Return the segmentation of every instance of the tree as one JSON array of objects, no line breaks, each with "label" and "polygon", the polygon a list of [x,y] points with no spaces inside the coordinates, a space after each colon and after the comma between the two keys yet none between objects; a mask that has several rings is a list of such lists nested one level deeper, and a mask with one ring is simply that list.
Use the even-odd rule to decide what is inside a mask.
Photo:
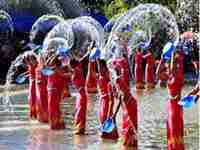
[{"label": "tree", "polygon": [[105,5],[104,8],[105,15],[109,18],[112,18],[114,15],[122,13],[128,10],[129,8],[128,2],[127,4],[124,0],[113,0],[109,5]]}]

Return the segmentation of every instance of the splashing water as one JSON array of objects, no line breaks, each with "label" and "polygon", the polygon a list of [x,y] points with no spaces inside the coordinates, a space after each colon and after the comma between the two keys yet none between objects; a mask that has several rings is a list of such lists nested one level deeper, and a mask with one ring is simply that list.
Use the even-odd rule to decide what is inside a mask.
[{"label": "splashing water", "polygon": [[46,14],[52,14],[60,16],[69,17],[77,17],[81,15],[84,10],[81,6],[80,2],[79,1],[69,0],[0,0],[0,8],[7,11],[8,10],[12,12],[13,11],[17,11],[15,12],[21,11],[25,11],[31,12],[32,15],[39,16]]},{"label": "splashing water", "polygon": [[58,16],[54,15],[44,15],[42,16],[34,23],[30,32],[30,41],[36,44],[42,45],[44,39],[49,31],[55,26],[59,23],[63,21],[64,21],[64,19]]},{"label": "splashing water", "polygon": [[97,21],[91,17],[86,16],[82,16],[75,19],[78,19],[84,22],[88,22],[90,24],[94,25],[98,31],[99,32],[99,36],[101,40],[103,43],[104,45],[105,43],[105,35],[104,30],[101,24]]},{"label": "splashing water", "polygon": [[76,18],[78,19],[74,19],[72,25],[72,29],[74,33],[75,37],[75,46],[74,44],[75,49],[80,49],[78,50],[82,51],[82,54],[85,54],[87,49],[92,41],[95,41],[97,47],[101,48],[105,45],[104,44],[105,41],[103,28],[99,31],[95,24],[90,21],[86,21],[82,19]]},{"label": "splashing water", "polygon": [[[104,49],[103,48],[102,58],[109,60],[116,58],[121,58],[124,53],[129,55],[134,55],[135,49],[142,44],[145,45],[150,45],[152,37],[156,35],[155,34],[161,30],[166,33],[166,37],[164,43],[161,44],[165,45],[168,41],[174,42],[175,47],[176,46],[179,40],[179,32],[177,24],[175,18],[171,12],[166,8],[160,5],[156,4],[141,4],[134,8],[121,15],[116,19],[107,43]],[[127,45],[129,52],[125,49],[123,49],[124,45]],[[132,66],[133,61],[129,59],[129,65]],[[109,64],[109,67],[112,72],[112,65]]]},{"label": "splashing water", "polygon": [[8,70],[6,77],[6,83],[9,84],[16,84],[15,80],[18,75],[26,71],[27,71],[27,67],[25,63],[23,62],[24,58],[24,53],[20,55],[13,61],[12,62]]},{"label": "splashing water", "polygon": [[11,90],[14,85],[15,87],[16,82],[17,81],[15,81],[18,75],[25,72],[26,70],[27,72],[27,67],[24,63],[23,61],[24,57],[24,55],[27,53],[24,53],[20,55],[11,63],[10,69],[9,67],[8,72],[6,76],[6,82],[4,86],[4,91],[3,93],[4,95],[2,99],[2,103],[4,107],[4,111],[8,111],[13,112],[12,101],[11,97],[10,96],[10,90]]},{"label": "splashing water", "polygon": [[66,21],[61,23],[56,26],[50,31],[45,39],[45,41],[44,43],[54,37],[61,37],[66,39],[68,43],[69,47],[66,48],[71,48],[71,50],[72,56],[77,57],[82,56],[86,53],[89,46],[92,41],[95,41],[97,46],[100,48],[102,48],[104,46],[105,40],[103,28],[99,26],[99,24],[93,19],[89,17],[81,17],[71,20],[66,20]]},{"label": "splashing water", "polygon": [[81,15],[84,10],[81,6],[80,2],[71,0],[4,0],[0,0],[0,9],[6,11],[10,14],[12,18],[14,23],[14,27],[16,32],[25,33],[25,37],[28,38],[27,36],[27,32],[31,31],[31,27],[38,17],[48,14],[55,15],[67,18],[71,18],[81,16]]},{"label": "splashing water", "polygon": [[12,106],[13,105],[9,92],[10,94],[10,90],[11,84],[8,83],[10,82],[6,82],[6,84],[4,86],[4,92],[3,93],[4,95],[2,99],[2,103],[4,108],[4,112],[5,111],[13,112],[14,110]]},{"label": "splashing water", "polygon": [[36,54],[32,51],[26,51],[20,55],[12,62],[10,67],[6,76],[6,82],[4,86],[4,96],[2,100],[2,103],[6,111],[14,112],[13,111],[12,103],[13,104],[10,94],[11,89],[17,85],[15,84],[18,84],[16,80],[18,76],[19,77],[23,73],[27,71],[27,66],[23,60],[29,56],[35,56],[36,58]]},{"label": "splashing water", "polygon": [[116,34],[118,34],[124,38],[125,39],[119,40],[118,39],[117,44],[120,44],[120,42],[125,42],[126,39],[128,43],[128,46],[134,49],[134,48],[138,47],[141,43],[141,42],[145,42],[150,41],[153,35],[161,29],[165,29],[163,30],[166,31],[167,35],[166,40],[165,42],[170,41],[174,41],[177,45],[179,38],[179,33],[177,24],[175,18],[171,12],[166,8],[160,5],[156,4],[142,4],[130,10],[123,14],[118,18],[116,20],[114,25],[112,29],[111,35],[109,37],[108,41],[104,50],[109,51],[105,53],[109,54],[109,52],[112,49],[114,43],[115,44],[116,43]]},{"label": "splashing water", "polygon": [[71,20],[68,20],[61,22],[54,27],[47,35],[45,38],[44,43],[43,41],[43,46],[46,47],[45,44],[46,43],[53,38],[62,38],[66,39],[69,47],[67,48],[71,48],[73,46],[74,42],[74,34],[71,27]]},{"label": "splashing water", "polygon": [[7,2],[9,7],[9,11],[12,12],[27,12],[27,11],[31,13],[32,15],[37,16],[41,16],[45,14],[52,14],[60,16],[64,16],[64,11],[62,9],[61,5],[55,0],[47,0],[49,1],[43,0],[8,0]]},{"label": "splashing water", "polygon": [[7,10],[8,10],[8,5],[7,0],[0,0],[0,9]]},{"label": "splashing water", "polygon": [[11,24],[12,24],[12,18],[11,17],[6,11],[0,10],[0,15],[6,16]]},{"label": "splashing water", "polygon": [[123,13],[119,14],[118,14],[114,16],[105,24],[104,28],[105,32],[106,32],[110,33],[112,29],[112,28],[114,25],[117,19],[121,17],[121,16],[125,14]]},{"label": "splashing water", "polygon": [[13,24],[12,20],[9,14],[6,12],[2,10],[0,10],[0,40],[3,41],[8,39],[12,36],[14,31]]},{"label": "splashing water", "polygon": [[[66,39],[59,37],[55,37],[53,38],[52,38],[48,40],[45,41],[43,45],[44,45],[42,51],[42,55],[44,56],[49,54],[50,53],[54,53],[56,55],[60,55],[58,54],[63,53],[59,51],[59,50],[63,51],[60,49],[71,49],[69,48],[73,45],[69,45],[68,41]],[[69,57],[70,55],[67,54],[67,50],[66,52],[66,56],[68,55]],[[64,53],[64,51],[62,52]]]}]

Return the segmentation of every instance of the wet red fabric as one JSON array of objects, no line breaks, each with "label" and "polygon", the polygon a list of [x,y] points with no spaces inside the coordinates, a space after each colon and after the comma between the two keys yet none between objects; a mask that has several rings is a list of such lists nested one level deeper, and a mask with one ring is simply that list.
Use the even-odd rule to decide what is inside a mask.
[{"label": "wet red fabric", "polygon": [[84,79],[82,67],[81,63],[78,63],[80,64],[76,67],[75,67],[72,78],[73,83],[78,91],[79,92],[79,96],[76,101],[75,116],[75,129],[77,133],[85,130],[86,122],[87,105],[87,97],[85,89],[85,79]]},{"label": "wet red fabric", "polygon": [[178,101],[179,101],[181,96],[181,92],[183,85],[184,80],[183,73],[183,60],[181,56],[180,58],[178,58],[176,64],[178,68],[176,72],[174,73],[175,74],[171,73],[168,80],[168,90],[170,97],[167,104],[167,110],[168,114],[167,123],[167,134],[168,146],[168,150],[184,150],[184,142],[183,138],[184,130],[183,113],[183,109],[179,104],[178,106]]},{"label": "wet red fabric", "polygon": [[122,75],[125,82],[128,88],[129,87],[130,89],[129,78],[129,66],[128,59],[124,57],[122,58],[118,59],[120,58],[114,60],[113,63],[114,68],[117,69],[117,68],[120,69]]},{"label": "wet red fabric", "polygon": [[130,92],[130,90],[126,85],[122,76],[117,79],[117,84],[119,88],[122,92],[124,97],[123,100],[123,105],[122,110],[123,114],[122,125],[122,131],[123,141],[123,145],[128,146],[130,146],[136,148],[138,147],[137,142],[137,132],[138,128],[137,119],[138,121],[137,112],[137,102],[135,98],[134,98]]},{"label": "wet red fabric", "polygon": [[124,75],[124,79],[128,86],[130,87],[129,82],[129,67],[128,58],[122,57],[124,58],[122,58],[118,60],[120,65],[122,69],[122,74]]},{"label": "wet red fabric", "polygon": [[88,93],[96,93],[97,91],[97,77],[95,69],[96,71],[96,62],[93,62],[89,61],[88,66],[88,71],[86,79],[86,88]]},{"label": "wet red fabric", "polygon": [[28,98],[29,104],[29,116],[31,119],[35,119],[37,118],[36,103],[36,98],[37,100],[36,93],[36,87],[35,74],[35,70],[36,68],[32,66],[28,66],[29,76],[29,94]]},{"label": "wet red fabric", "polygon": [[48,121],[48,107],[47,90],[47,78],[41,73],[42,65],[43,64],[39,63],[36,69],[36,88],[37,104],[37,115],[38,121],[45,123],[49,122]]},{"label": "wet red fabric", "polygon": [[168,150],[184,150],[184,144],[183,135],[184,131],[183,116],[183,110],[181,106],[177,104],[180,99],[174,100],[169,99],[167,105],[168,114],[167,125],[167,136],[168,146]]},{"label": "wet red fabric", "polygon": [[[107,118],[112,116],[113,112],[114,99],[113,90],[112,86],[109,80],[109,74],[102,72],[101,72],[99,76],[98,84],[99,86],[100,104],[99,118],[101,126],[102,126],[104,122]],[[102,138],[116,140],[118,137],[118,133],[116,128],[110,133],[102,133],[101,136]]]},{"label": "wet red fabric", "polygon": [[68,67],[69,66],[66,66],[64,67],[58,71],[58,72],[60,76],[63,80],[64,87],[62,97],[65,98],[72,96],[71,95],[69,88],[69,86],[71,79],[71,73]]},{"label": "wet red fabric", "polygon": [[55,73],[53,75],[49,76],[48,77],[48,102],[49,118],[49,122],[51,129],[63,129],[65,128],[64,119],[63,120],[60,108],[60,104],[62,97],[63,92],[65,84],[64,80],[59,74],[56,70]]},{"label": "wet red fabric", "polygon": [[136,52],[135,57],[135,65],[134,72],[135,76],[136,88],[139,89],[143,88],[143,76],[142,61],[142,57],[143,57],[141,52]]},{"label": "wet red fabric", "polygon": [[147,85],[147,88],[153,88],[155,86],[154,73],[153,69],[155,62],[154,57],[153,59],[153,54],[150,52],[147,53],[147,54],[142,57],[145,59],[146,59],[146,63],[145,74],[145,81]]}]

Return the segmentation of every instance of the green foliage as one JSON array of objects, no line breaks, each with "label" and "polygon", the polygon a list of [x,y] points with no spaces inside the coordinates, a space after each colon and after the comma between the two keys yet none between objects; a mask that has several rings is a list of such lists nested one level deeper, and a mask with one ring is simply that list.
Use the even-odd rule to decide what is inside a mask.
[{"label": "green foliage", "polygon": [[149,3],[153,3],[160,4],[167,7],[168,8],[174,13],[176,9],[177,4],[176,0],[81,0],[82,4],[84,4],[84,6],[89,8],[96,9],[102,12],[103,13],[110,19],[114,16],[116,15],[124,12],[131,8],[135,7],[140,4]]},{"label": "green foliage", "polygon": [[104,0],[106,1],[100,0],[89,2],[88,0],[87,3],[83,1],[82,1],[86,6],[91,8],[100,10],[100,11],[104,12],[104,13],[109,19],[116,15],[124,12],[131,8],[135,7],[140,4],[147,3],[153,3],[160,4],[167,7],[168,8],[174,13],[176,8],[176,4],[177,4],[176,0]]},{"label": "green foliage", "polygon": [[129,5],[125,2],[123,1],[125,0],[113,0],[110,4],[106,5],[104,5],[104,10],[105,14],[109,19],[113,17],[114,15],[123,13],[124,12],[128,10],[129,9]]}]

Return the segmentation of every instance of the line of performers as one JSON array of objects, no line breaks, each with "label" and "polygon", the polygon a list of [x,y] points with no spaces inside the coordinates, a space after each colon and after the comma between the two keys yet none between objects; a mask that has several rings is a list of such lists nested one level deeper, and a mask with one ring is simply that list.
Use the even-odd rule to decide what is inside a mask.
[{"label": "line of performers", "polygon": [[[115,70],[117,75],[117,79],[115,79],[115,84],[111,83],[110,73],[105,60],[89,61],[88,66],[88,73],[86,78],[84,77],[83,68],[88,61],[88,56],[84,57],[79,60],[75,59],[71,59],[67,65],[63,66],[60,64],[62,63],[57,57],[51,60],[51,65],[54,70],[54,74],[45,77],[42,73],[42,69],[45,65],[45,61],[46,59],[39,55],[28,55],[25,59],[25,63],[27,64],[29,73],[29,101],[30,111],[29,115],[31,119],[36,119],[40,122],[49,124],[51,129],[65,129],[65,125],[64,120],[61,115],[60,103],[63,98],[70,96],[68,84],[70,77],[79,95],[76,100],[74,124],[75,127],[74,134],[84,134],[86,126],[87,106],[87,93],[94,93],[98,91],[100,104],[99,117],[100,125],[102,125],[107,118],[113,116],[114,109],[114,105],[119,101],[119,97],[122,97],[122,133],[123,145],[133,147],[137,149],[138,141],[138,115],[137,100],[131,93],[131,89],[129,83],[129,71],[128,60],[126,56],[112,61],[112,65]],[[167,119],[167,132],[168,150],[184,150],[183,133],[184,126],[183,119],[183,109],[178,103],[181,97],[181,92],[183,85],[184,78],[183,65],[183,55],[179,52],[174,52],[173,57],[173,63],[166,63],[161,59],[158,65],[157,72],[157,78],[162,81],[167,81],[167,85],[169,97],[167,105],[168,118]],[[137,89],[144,88],[142,63],[142,59],[146,59],[145,79],[147,88],[151,88],[155,87],[154,74],[153,72],[154,60],[151,50],[143,57],[141,51],[139,48],[135,55],[135,66],[134,70],[136,86]],[[101,133],[101,137],[105,139],[117,140],[120,137],[116,126],[111,133]],[[197,94],[200,89],[194,90],[190,94]]]}]

